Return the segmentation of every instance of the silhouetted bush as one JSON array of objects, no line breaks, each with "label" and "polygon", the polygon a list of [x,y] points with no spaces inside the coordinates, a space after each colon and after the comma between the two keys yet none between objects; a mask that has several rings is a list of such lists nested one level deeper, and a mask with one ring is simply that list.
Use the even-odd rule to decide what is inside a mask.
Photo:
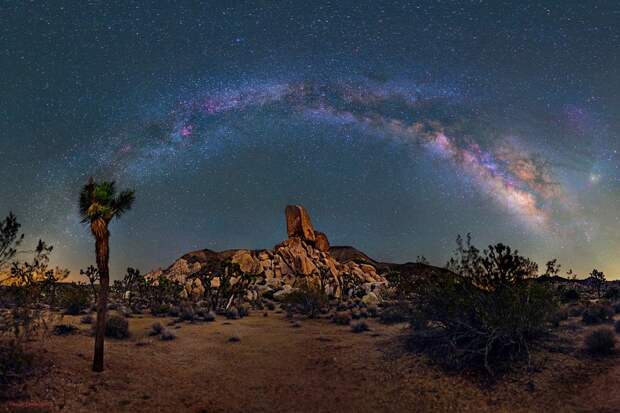
[{"label": "silhouetted bush", "polygon": [[77,315],[87,308],[91,304],[91,300],[89,292],[84,287],[77,285],[73,285],[73,286],[66,288],[62,295],[61,300],[62,305],[65,309],[65,313],[69,315]]},{"label": "silhouetted bush", "polygon": [[561,301],[564,303],[575,302],[579,301],[580,297],[579,293],[576,289],[572,288],[571,288],[564,291],[561,296]]},{"label": "silhouetted bush", "polygon": [[568,308],[568,313],[570,317],[578,317],[582,315],[584,310],[584,307],[580,305],[573,305]]},{"label": "silhouetted bush", "polygon": [[350,324],[351,320],[351,313],[348,311],[338,311],[333,315],[332,320],[335,323],[339,325],[346,325]]},{"label": "silhouetted bush", "polygon": [[93,317],[89,314],[85,314],[87,315],[82,316],[80,320],[81,323],[84,324],[92,324],[93,322]]},{"label": "silhouetted bush", "polygon": [[617,286],[612,286],[605,291],[604,298],[605,298],[609,300],[619,300],[620,298],[620,288],[616,287]]},{"label": "silhouetted bush", "polygon": [[358,321],[351,324],[351,328],[354,333],[359,333],[363,332],[371,330],[370,329],[368,325],[365,321]]},{"label": "silhouetted bush", "polygon": [[411,343],[413,349],[424,352],[437,362],[449,368],[462,369],[473,369],[484,368],[489,374],[509,366],[513,362],[528,358],[530,343],[543,336],[551,317],[558,310],[554,293],[543,283],[534,282],[533,278],[537,273],[537,265],[501,243],[482,251],[472,246],[468,236],[466,245],[459,236],[457,240],[458,248],[455,257],[447,264],[453,275],[421,277],[417,284],[414,302],[412,338]]},{"label": "silhouetted bush", "polygon": [[614,314],[614,310],[610,305],[598,304],[593,304],[585,308],[582,314],[582,321],[586,324],[590,325],[603,323],[611,320]]},{"label": "silhouetted bush", "polygon": [[381,323],[388,324],[392,324],[410,321],[412,316],[412,309],[409,303],[405,301],[398,301],[400,302],[393,303],[383,308],[379,313],[379,319]]},{"label": "silhouetted bush", "polygon": [[58,324],[53,327],[52,333],[59,336],[68,335],[75,333],[78,329],[78,328],[72,325],[68,324]]},{"label": "silhouetted bush", "polygon": [[155,336],[161,334],[164,329],[164,327],[158,322],[156,322],[152,324],[151,329],[149,333],[150,336]]},{"label": "silhouetted bush", "polygon": [[25,350],[21,343],[15,340],[1,340],[0,345],[0,400],[8,397],[12,397],[11,390],[13,384],[22,380],[32,372],[34,368],[34,360],[33,355]]},{"label": "silhouetted bush", "polygon": [[238,319],[239,317],[239,312],[237,308],[235,307],[230,307],[226,312],[226,318],[229,319]]},{"label": "silhouetted bush", "polygon": [[564,321],[568,319],[569,315],[568,309],[566,308],[559,308],[551,317],[551,322],[554,327],[558,327],[560,325],[561,321]]},{"label": "silhouetted bush", "polygon": [[601,328],[592,332],[586,337],[585,342],[586,349],[590,354],[595,355],[607,355],[612,353],[615,347],[616,340],[614,335],[611,329],[605,328]]},{"label": "silhouetted bush", "polygon": [[129,337],[129,327],[127,319],[121,316],[117,315],[112,315],[107,318],[106,322],[105,331],[105,336],[110,338],[123,339]]}]

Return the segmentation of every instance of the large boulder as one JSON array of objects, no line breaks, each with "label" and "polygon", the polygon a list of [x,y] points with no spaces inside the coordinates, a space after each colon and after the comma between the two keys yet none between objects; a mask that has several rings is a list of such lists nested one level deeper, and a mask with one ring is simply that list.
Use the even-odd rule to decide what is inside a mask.
[{"label": "large boulder", "polygon": [[315,241],[315,232],[311,222],[310,217],[306,209],[300,205],[288,205],[285,209],[287,228],[287,233],[289,238],[295,237],[299,237],[305,240],[313,242]]},{"label": "large boulder", "polygon": [[324,233],[319,231],[315,231],[315,246],[319,251],[327,253],[328,252],[330,247],[329,242],[327,237]]},{"label": "large boulder", "polygon": [[234,254],[232,258],[232,262],[239,265],[240,270],[245,273],[252,274],[257,274],[262,272],[262,267],[259,260],[253,257],[250,251],[246,250],[239,250]]}]

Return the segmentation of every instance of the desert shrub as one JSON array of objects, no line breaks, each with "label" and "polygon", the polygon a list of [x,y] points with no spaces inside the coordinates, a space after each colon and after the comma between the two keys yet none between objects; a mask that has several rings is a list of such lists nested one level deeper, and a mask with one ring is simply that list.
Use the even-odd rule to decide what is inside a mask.
[{"label": "desert shrub", "polygon": [[570,317],[577,317],[581,316],[584,310],[584,307],[580,305],[573,305],[568,308],[568,313]]},{"label": "desert shrub", "polygon": [[440,364],[455,369],[484,369],[490,374],[507,367],[513,362],[530,358],[528,349],[532,342],[543,336],[551,316],[555,313],[557,306],[554,293],[543,283],[534,282],[533,278],[538,266],[501,243],[482,251],[472,246],[469,237],[466,245],[459,236],[456,256],[449,261],[448,268],[454,273],[430,277],[420,277],[416,286],[416,294],[412,316],[415,327],[412,331],[411,344],[413,349],[424,352]]},{"label": "desert shrub", "polygon": [[605,328],[600,328],[590,333],[585,339],[585,345],[587,352],[593,355],[604,355],[611,354],[614,350],[616,341],[613,333],[611,329]]},{"label": "desert shrub", "polygon": [[238,334],[234,334],[228,338],[228,342],[233,343],[240,342],[241,340],[240,336]]},{"label": "desert shrub", "polygon": [[582,314],[582,321],[586,324],[590,325],[603,323],[611,320],[614,314],[614,310],[610,305],[598,304],[593,304],[585,308]]},{"label": "desert shrub", "polygon": [[578,302],[580,298],[580,294],[577,290],[573,288],[569,288],[561,293],[561,300],[563,303]]},{"label": "desert shrub", "polygon": [[238,309],[239,313],[239,317],[245,317],[249,315],[250,313],[250,304],[248,303],[242,303],[239,307]]},{"label": "desert shrub", "polygon": [[364,321],[358,321],[351,324],[351,330],[355,333],[359,333],[363,332],[368,331],[370,330],[368,324]]},{"label": "desert shrub", "polygon": [[617,320],[615,323],[615,329],[616,333],[619,333],[620,335],[620,320]]},{"label": "desert shrub", "polygon": [[0,400],[6,397],[11,397],[10,391],[13,384],[20,381],[30,374],[34,369],[34,359],[33,355],[25,350],[21,343],[13,339],[0,341],[0,373]]},{"label": "desert shrub", "polygon": [[616,287],[617,286],[612,286],[605,291],[604,298],[605,298],[609,300],[619,300],[620,298],[620,288]]},{"label": "desert shrub", "polygon": [[348,311],[338,311],[333,315],[332,320],[335,323],[339,325],[349,325],[351,321],[352,317],[350,312]]},{"label": "desert shrub", "polygon": [[184,321],[194,321],[195,315],[195,313],[191,305],[184,305],[180,307],[179,315],[180,319]]},{"label": "desert shrub", "polygon": [[88,290],[79,285],[73,285],[70,287],[66,288],[62,295],[61,300],[61,304],[65,309],[65,313],[71,315],[77,315],[87,308],[88,308],[91,303],[91,299]]},{"label": "desert shrub", "polygon": [[163,341],[170,341],[176,339],[176,335],[171,330],[167,329],[164,329],[161,331],[160,338]]},{"label": "desert shrub", "polygon": [[212,322],[215,321],[216,317],[216,313],[213,311],[208,311],[204,316],[204,320],[208,322]]},{"label": "desert shrub", "polygon": [[377,305],[376,304],[372,304],[367,307],[368,316],[371,317],[377,317],[379,313],[379,309]]},{"label": "desert shrub", "polygon": [[65,335],[69,335],[75,333],[78,329],[78,328],[70,324],[58,324],[53,327],[52,333],[55,335],[59,335],[60,336]]},{"label": "desert shrub", "polygon": [[81,323],[84,324],[92,324],[93,322],[93,317],[89,314],[85,314],[87,315],[82,316],[80,320]]},{"label": "desert shrub", "polygon": [[410,320],[412,315],[412,310],[409,304],[405,301],[399,301],[391,304],[382,309],[379,314],[379,319],[381,323],[388,324],[393,324],[398,323],[405,322]]},{"label": "desert shrub", "polygon": [[107,318],[105,328],[105,336],[118,339],[123,339],[129,337],[129,327],[127,319],[121,316],[117,315],[112,315]]},{"label": "desert shrub", "polygon": [[167,316],[171,309],[171,307],[169,304],[161,304],[151,307],[151,314],[154,316]]},{"label": "desert shrub", "polygon": [[276,304],[271,301],[267,301],[265,304],[266,308],[271,311],[275,310],[276,308]]},{"label": "desert shrub", "polygon": [[569,312],[567,308],[563,307],[554,312],[550,320],[552,324],[554,327],[558,327],[560,325],[561,321],[563,321],[567,320],[569,316]]},{"label": "desert shrub", "polygon": [[327,304],[328,298],[324,291],[317,287],[309,285],[306,285],[286,295],[283,301],[302,314],[306,315],[310,318],[313,318],[320,314],[321,308]]},{"label": "desert shrub", "polygon": [[149,333],[150,336],[155,336],[161,334],[164,329],[164,328],[161,323],[157,322],[156,322],[151,325],[151,329]]},{"label": "desert shrub", "polygon": [[239,312],[237,308],[235,307],[230,307],[226,312],[226,318],[229,319],[238,319],[239,317]]},{"label": "desert shrub", "polygon": [[620,314],[620,302],[616,302],[611,305],[613,310],[615,314]]}]

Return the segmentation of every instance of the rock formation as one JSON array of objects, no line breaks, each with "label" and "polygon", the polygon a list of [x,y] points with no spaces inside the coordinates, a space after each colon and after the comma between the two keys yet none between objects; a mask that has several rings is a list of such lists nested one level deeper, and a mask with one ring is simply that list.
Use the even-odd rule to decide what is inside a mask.
[{"label": "rock formation", "polygon": [[[185,285],[188,297],[204,291],[204,287],[194,282],[194,275],[200,272],[210,272],[216,275],[222,272],[224,263],[228,260],[237,265],[242,272],[255,275],[256,279],[255,285],[257,290],[288,291],[303,284],[319,286],[329,294],[337,297],[348,293],[354,288],[364,288],[367,292],[386,283],[385,279],[373,265],[351,261],[341,263],[329,254],[329,242],[325,234],[314,230],[308,213],[302,205],[288,205],[285,210],[288,239],[275,246],[272,250],[231,250],[220,252],[204,250],[187,254],[176,261],[166,270],[151,272],[147,276],[155,278],[164,275]],[[215,277],[214,282],[220,281]]]}]

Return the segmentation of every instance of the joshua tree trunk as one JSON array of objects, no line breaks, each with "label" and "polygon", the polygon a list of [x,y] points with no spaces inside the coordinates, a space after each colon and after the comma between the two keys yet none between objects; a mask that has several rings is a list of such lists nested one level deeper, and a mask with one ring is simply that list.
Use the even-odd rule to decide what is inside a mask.
[{"label": "joshua tree trunk", "polygon": [[93,364],[93,371],[100,372],[104,370],[104,342],[106,319],[108,297],[109,285],[109,271],[108,267],[109,255],[109,233],[107,229],[107,222],[101,219],[92,222],[91,226],[91,230],[96,240],[96,259],[100,277],[100,286],[98,300],[95,344]]}]

